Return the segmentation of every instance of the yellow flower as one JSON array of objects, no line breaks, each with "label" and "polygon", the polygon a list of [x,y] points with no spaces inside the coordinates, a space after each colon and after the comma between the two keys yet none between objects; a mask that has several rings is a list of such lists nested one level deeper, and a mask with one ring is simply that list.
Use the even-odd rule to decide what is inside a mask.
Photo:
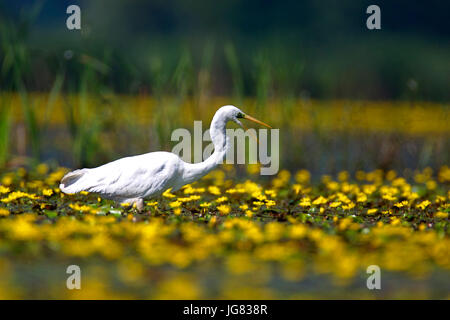
[{"label": "yellow flower", "polygon": [[69,170],[66,168],[60,167],[55,171],[49,174],[45,181],[49,185],[53,185],[59,183],[62,178]]},{"label": "yellow flower", "polygon": [[401,208],[408,205],[409,203],[409,202],[405,200],[406,201],[404,201],[394,204],[395,207],[400,208]]},{"label": "yellow flower", "polygon": [[171,193],[172,188],[167,189],[166,191],[164,191],[162,195],[167,198],[172,198],[176,197],[175,195]]},{"label": "yellow flower", "polygon": [[435,215],[436,218],[444,219],[448,218],[448,213],[439,211],[439,213],[438,211]]},{"label": "yellow flower", "polygon": [[182,202],[181,202],[177,200],[177,201],[170,202],[169,205],[171,208],[176,208],[180,207]]},{"label": "yellow flower", "polygon": [[336,194],[338,195],[337,196],[339,201],[347,204],[351,202],[349,198],[344,194],[340,192]]},{"label": "yellow flower", "polygon": [[44,163],[39,164],[36,168],[36,172],[37,170],[38,174],[42,175],[46,175],[48,173],[49,169],[48,165]]},{"label": "yellow flower", "polygon": [[231,209],[230,206],[226,205],[221,205],[217,207],[217,208],[222,215],[226,215],[230,213]]},{"label": "yellow flower", "polygon": [[366,202],[367,200],[367,195],[364,193],[358,193],[357,198],[357,200],[355,201],[360,202]]},{"label": "yellow flower", "polygon": [[390,181],[394,180],[396,178],[397,174],[394,170],[389,170],[391,171],[388,171],[386,175],[386,179]]},{"label": "yellow flower", "polygon": [[314,205],[318,205],[325,204],[327,203],[327,199],[322,196],[319,196],[319,197],[315,199],[312,203]]},{"label": "yellow flower", "polygon": [[296,173],[295,178],[296,181],[301,184],[305,184],[309,183],[310,179],[310,175],[309,171],[303,169],[301,170],[300,170]]},{"label": "yellow flower", "polygon": [[356,179],[360,181],[365,180],[366,174],[364,171],[358,170],[355,175]]},{"label": "yellow flower", "polygon": [[352,223],[352,219],[348,217],[346,218],[344,218],[339,221],[339,224],[338,229],[342,231],[342,230],[346,230]]},{"label": "yellow flower", "polygon": [[260,172],[260,164],[248,164],[246,169],[249,174],[256,174]]},{"label": "yellow flower", "polygon": [[221,203],[226,201],[229,199],[225,196],[223,196],[217,199],[216,200],[217,203]]},{"label": "yellow flower", "polygon": [[416,205],[416,208],[421,208],[419,209],[425,210],[425,208],[429,206],[432,203],[428,200],[424,200],[426,201],[423,201],[419,204]]},{"label": "yellow flower", "polygon": [[337,201],[339,202],[334,202],[330,203],[330,205],[329,206],[333,208],[335,208],[341,205],[341,202]]},{"label": "yellow flower", "polygon": [[3,177],[1,182],[3,183],[1,184],[8,186],[12,184],[13,182],[13,178],[12,176],[8,174]]},{"label": "yellow flower", "polygon": [[294,239],[299,239],[304,237],[307,233],[308,229],[305,225],[301,224],[297,224],[290,227],[289,236]]},{"label": "yellow flower", "polygon": [[241,188],[233,188],[229,189],[225,192],[230,194],[239,193],[244,193],[245,191],[245,189]]},{"label": "yellow flower", "polygon": [[417,193],[413,192],[411,193],[407,196],[408,200],[410,200],[412,202],[418,198],[419,198],[419,195]]},{"label": "yellow flower", "polygon": [[382,196],[382,198],[389,201],[393,201],[397,200],[397,198],[391,194],[386,194]]},{"label": "yellow flower", "polygon": [[216,224],[217,220],[216,216],[213,216],[209,221],[209,225],[211,226],[215,224]]},{"label": "yellow flower", "polygon": [[146,205],[153,207],[155,207],[159,204],[158,203],[157,201],[149,201],[151,202],[147,202]]},{"label": "yellow flower", "polygon": [[343,171],[339,173],[338,176],[338,180],[342,182],[345,181],[347,181],[349,178],[349,173],[347,171]]},{"label": "yellow flower", "polygon": [[448,182],[450,181],[450,167],[446,166],[442,166],[438,174],[438,178],[439,182],[443,183]]},{"label": "yellow flower", "polygon": [[89,206],[85,205],[81,205],[74,203],[76,204],[69,204],[69,207],[73,209],[74,210],[84,212],[95,213],[93,214],[97,213],[98,210]]},{"label": "yellow flower", "polygon": [[437,183],[435,181],[431,180],[430,180],[426,182],[426,186],[428,190],[435,190],[437,187]]},{"label": "yellow flower", "polygon": [[214,195],[220,195],[221,193],[220,189],[216,186],[209,186],[208,188],[208,192]]},{"label": "yellow flower", "polygon": [[24,192],[20,191],[16,191],[9,194],[7,198],[1,199],[2,202],[7,203],[15,200],[21,198],[25,197],[33,200],[38,198],[37,197],[37,196],[33,194],[31,194]]},{"label": "yellow flower", "polygon": [[369,214],[374,214],[379,210],[375,208],[371,208],[373,209],[369,209],[367,210],[367,214],[371,215]]},{"label": "yellow flower", "polygon": [[201,202],[199,206],[202,208],[205,208],[210,207],[211,203],[207,202],[203,202],[202,204]]},{"label": "yellow flower", "polygon": [[299,204],[299,206],[303,207],[307,207],[311,206],[310,198],[308,197],[304,197],[306,198],[302,198]]},{"label": "yellow flower", "polygon": [[364,185],[363,188],[363,192],[368,195],[369,195],[375,192],[377,188],[375,185]]},{"label": "yellow flower", "polygon": [[262,194],[258,194],[255,196],[259,201],[263,201],[267,199],[268,198],[264,195]]},{"label": "yellow flower", "polygon": [[197,195],[191,195],[190,197],[191,201],[196,201],[201,199],[201,196]]},{"label": "yellow flower", "polygon": [[339,183],[338,183],[334,181],[331,181],[327,183],[326,186],[329,190],[334,191],[338,190],[339,188]]},{"label": "yellow flower", "polygon": [[51,189],[43,189],[42,192],[43,195],[46,196],[51,196],[53,194],[53,190]]},{"label": "yellow flower", "polygon": [[290,175],[291,175],[289,171],[285,170],[281,170],[275,179],[273,179],[272,183],[274,188],[278,189],[284,186],[289,183]]},{"label": "yellow flower", "polygon": [[187,184],[189,185],[186,185],[182,187],[184,194],[191,194],[195,192],[194,188],[190,185],[192,184]]},{"label": "yellow flower", "polygon": [[347,204],[342,206],[343,209],[345,210],[349,210],[355,207],[355,204],[352,202],[351,202]]},{"label": "yellow flower", "polygon": [[13,224],[12,224],[10,232],[12,233],[11,237],[16,239],[19,240],[34,240],[38,239],[42,237],[42,233],[39,231],[38,226],[24,218],[20,218]]},{"label": "yellow flower", "polygon": [[4,208],[0,208],[0,216],[8,216],[10,213],[10,211]]},{"label": "yellow flower", "polygon": [[269,208],[277,204],[276,203],[276,202],[272,200],[266,200],[265,205]]},{"label": "yellow flower", "polygon": [[248,209],[248,205],[246,204],[242,204],[244,205],[240,205],[239,208],[244,211]]}]

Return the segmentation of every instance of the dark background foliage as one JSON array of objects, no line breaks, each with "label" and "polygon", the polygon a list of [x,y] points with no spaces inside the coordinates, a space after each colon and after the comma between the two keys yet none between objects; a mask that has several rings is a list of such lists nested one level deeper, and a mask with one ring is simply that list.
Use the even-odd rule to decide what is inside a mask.
[{"label": "dark background foliage", "polygon": [[[334,1],[330,0],[284,1],[181,1],[143,0],[129,1],[0,1],[0,21],[3,31],[2,38],[25,46],[29,59],[22,73],[29,90],[49,91],[58,72],[66,72],[65,88],[76,87],[83,73],[83,64],[91,62],[95,65],[105,86],[117,92],[132,93],[143,91],[151,93],[173,93],[176,88],[176,72],[182,70],[190,81],[185,89],[189,95],[203,89],[196,85],[205,69],[210,75],[208,90],[214,94],[225,95],[236,93],[247,96],[259,96],[263,90],[270,96],[290,94],[295,96],[306,95],[317,98],[407,99],[413,96],[418,99],[445,101],[449,98],[448,84],[450,79],[450,26],[448,15],[450,4],[445,1]],[[66,27],[66,7],[71,4],[80,4],[82,15],[82,31],[69,31]],[[370,31],[366,28],[366,7],[375,3],[381,7],[382,30]],[[11,90],[12,72],[3,71],[1,89]],[[7,44],[3,45],[0,56],[3,61]],[[87,62],[82,56],[92,57]]]}]

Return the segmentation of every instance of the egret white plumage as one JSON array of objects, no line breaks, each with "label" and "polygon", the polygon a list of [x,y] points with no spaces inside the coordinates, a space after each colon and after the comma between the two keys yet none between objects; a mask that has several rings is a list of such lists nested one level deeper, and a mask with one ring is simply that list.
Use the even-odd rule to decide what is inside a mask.
[{"label": "egret white plumage", "polygon": [[214,147],[214,153],[204,161],[199,163],[187,163],[173,153],[167,152],[153,152],[130,157],[122,158],[95,168],[86,168],[73,171],[65,175],[62,179],[59,187],[62,192],[70,194],[86,191],[98,194],[102,197],[121,203],[135,204],[139,211],[143,210],[144,199],[158,196],[171,187],[174,192],[187,184],[194,182],[208,173],[222,162],[230,145],[229,139],[226,135],[226,123],[234,120],[238,125],[243,126],[239,119],[247,119],[270,128],[270,126],[246,114],[234,106],[228,105],[220,108],[214,115],[210,128],[210,134]]}]

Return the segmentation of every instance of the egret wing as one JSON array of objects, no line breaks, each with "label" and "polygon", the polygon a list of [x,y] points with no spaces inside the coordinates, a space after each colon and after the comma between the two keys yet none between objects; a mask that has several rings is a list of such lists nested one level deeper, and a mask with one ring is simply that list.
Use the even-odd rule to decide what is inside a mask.
[{"label": "egret wing", "polygon": [[177,157],[173,154],[165,152],[156,152],[138,156],[123,158],[91,170],[86,177],[89,181],[86,191],[98,193],[104,196],[115,199],[144,198],[161,193],[170,186],[170,183],[176,179],[177,171]]}]

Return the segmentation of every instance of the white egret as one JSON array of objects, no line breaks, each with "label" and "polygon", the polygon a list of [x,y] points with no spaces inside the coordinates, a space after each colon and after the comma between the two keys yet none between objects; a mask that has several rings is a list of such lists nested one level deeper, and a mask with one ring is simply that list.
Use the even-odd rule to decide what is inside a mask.
[{"label": "white egret", "polygon": [[270,126],[246,114],[234,106],[228,105],[220,108],[214,115],[210,128],[210,134],[214,147],[214,153],[204,161],[199,163],[187,163],[171,152],[153,152],[130,157],[122,158],[95,168],[86,168],[73,171],[65,175],[62,179],[59,187],[62,192],[70,194],[86,191],[98,194],[102,197],[113,200],[122,204],[126,203],[136,206],[139,211],[143,210],[144,199],[160,195],[169,188],[175,191],[187,184],[194,182],[208,173],[222,162],[230,145],[229,139],[226,135],[226,125],[228,121],[233,121],[243,127],[240,118],[247,119],[270,128]]}]

